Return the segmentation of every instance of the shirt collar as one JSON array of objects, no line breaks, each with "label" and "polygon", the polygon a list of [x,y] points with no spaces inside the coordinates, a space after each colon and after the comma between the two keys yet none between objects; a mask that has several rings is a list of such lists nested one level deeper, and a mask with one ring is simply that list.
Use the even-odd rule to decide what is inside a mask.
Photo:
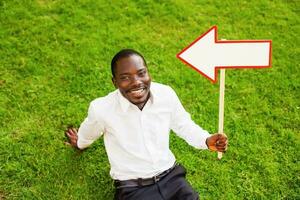
[{"label": "shirt collar", "polygon": [[[128,108],[131,106],[136,106],[133,104],[125,98],[122,94],[119,89],[117,89],[117,93],[119,102],[122,110],[123,112],[127,112]],[[154,91],[153,90],[152,83],[150,86],[150,98],[148,100],[147,104],[149,103],[153,104],[154,103],[155,95]]]},{"label": "shirt collar", "polygon": [[119,101],[122,111],[125,112],[126,112],[131,103],[123,96],[119,89],[117,90],[118,100]]}]

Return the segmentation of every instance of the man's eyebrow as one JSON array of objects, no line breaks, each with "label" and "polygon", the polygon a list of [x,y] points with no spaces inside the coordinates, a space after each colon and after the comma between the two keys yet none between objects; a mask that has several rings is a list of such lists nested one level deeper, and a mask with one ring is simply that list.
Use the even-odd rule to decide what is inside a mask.
[{"label": "man's eyebrow", "polygon": [[[119,75],[119,76],[126,75],[131,75],[131,73],[129,72],[125,72],[120,74]],[[145,66],[144,68],[138,69],[137,72],[146,71],[147,69]]]},{"label": "man's eyebrow", "polygon": [[120,76],[125,75],[130,75],[130,73],[127,72],[119,74]]}]

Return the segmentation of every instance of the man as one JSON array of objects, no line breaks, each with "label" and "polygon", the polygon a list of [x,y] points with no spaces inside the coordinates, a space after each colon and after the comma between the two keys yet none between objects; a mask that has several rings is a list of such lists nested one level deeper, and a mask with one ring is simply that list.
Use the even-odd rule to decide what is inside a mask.
[{"label": "man", "polygon": [[112,76],[112,82],[117,89],[106,96],[97,99],[91,102],[88,112],[88,116],[81,125],[78,131],[72,127],[65,132],[69,139],[69,143],[75,148],[82,149],[86,148],[103,134],[104,142],[111,168],[110,175],[114,179],[116,188],[115,199],[122,200],[190,200],[199,199],[198,195],[191,187],[185,178],[186,171],[181,165],[177,164],[174,156],[169,147],[169,133],[171,129],[188,143],[196,148],[224,152],[227,147],[227,137],[223,134],[217,134],[211,135],[193,122],[188,114],[183,107],[174,91],[168,86],[152,82],[147,67],[145,60],[141,54],[131,49],[124,49],[117,53],[112,60],[111,64]]}]

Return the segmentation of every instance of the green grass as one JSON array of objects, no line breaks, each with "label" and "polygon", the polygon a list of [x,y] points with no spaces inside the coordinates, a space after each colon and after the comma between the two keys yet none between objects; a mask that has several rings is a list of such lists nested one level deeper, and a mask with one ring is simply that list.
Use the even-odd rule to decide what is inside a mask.
[{"label": "green grass", "polygon": [[229,137],[230,143],[229,149],[221,161],[216,160],[216,154],[208,151],[195,150],[176,136],[171,136],[171,147],[177,158],[188,170],[188,179],[203,199],[300,199],[300,168],[299,161],[300,139],[300,81],[299,50],[299,1],[285,0],[265,1],[158,1],[123,1],[59,0],[55,1],[45,0],[1,0],[0,5],[1,26],[0,31],[1,56],[0,65],[0,199],[112,199],[114,190],[112,181],[109,176],[109,165],[102,138],[81,154],[64,145],[64,130],[70,123],[78,127],[84,118],[90,101],[113,90],[109,67],[112,56],[122,48],[133,48],[143,53],[148,63],[153,80],[172,86],[195,121],[211,132],[217,132],[218,114],[218,84],[214,85],[174,57],[178,52],[213,25],[218,25],[219,38],[225,38],[229,40],[254,39],[271,39],[273,43],[273,53],[272,68],[260,69],[226,70],[225,122],[225,131]]}]

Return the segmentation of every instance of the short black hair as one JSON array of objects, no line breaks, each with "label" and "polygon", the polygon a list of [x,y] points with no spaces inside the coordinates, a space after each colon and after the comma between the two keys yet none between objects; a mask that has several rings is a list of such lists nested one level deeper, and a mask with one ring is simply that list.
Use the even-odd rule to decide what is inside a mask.
[{"label": "short black hair", "polygon": [[115,70],[117,61],[121,59],[122,58],[128,57],[132,55],[136,55],[141,57],[143,61],[145,66],[147,67],[146,61],[145,60],[141,53],[137,52],[136,50],[130,49],[123,49],[119,51],[113,58],[111,62],[111,72],[113,77],[115,77]]}]

